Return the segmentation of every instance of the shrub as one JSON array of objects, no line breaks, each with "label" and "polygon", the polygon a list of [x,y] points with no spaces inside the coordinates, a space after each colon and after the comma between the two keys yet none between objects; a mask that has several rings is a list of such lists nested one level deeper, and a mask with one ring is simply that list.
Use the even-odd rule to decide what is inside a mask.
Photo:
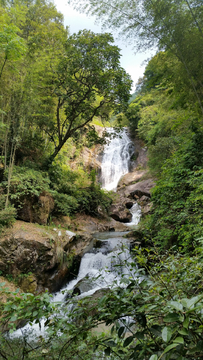
[{"label": "shrub", "polygon": [[0,210],[0,229],[4,227],[10,227],[14,224],[17,213],[16,215],[16,209],[14,207],[10,206],[5,209]]},{"label": "shrub", "polygon": [[62,193],[60,193],[56,191],[51,191],[51,193],[53,196],[55,202],[55,206],[54,213],[59,214],[65,215],[69,215],[73,214],[77,211],[78,207],[78,202],[76,198],[72,196]]},{"label": "shrub", "polygon": [[22,202],[23,202],[25,197],[28,196],[30,197],[39,196],[41,192],[50,190],[49,189],[49,187],[50,181],[46,174],[36,170],[24,167],[19,167],[15,166],[13,170],[10,188],[10,198],[12,203],[17,204],[18,207],[20,207]]}]

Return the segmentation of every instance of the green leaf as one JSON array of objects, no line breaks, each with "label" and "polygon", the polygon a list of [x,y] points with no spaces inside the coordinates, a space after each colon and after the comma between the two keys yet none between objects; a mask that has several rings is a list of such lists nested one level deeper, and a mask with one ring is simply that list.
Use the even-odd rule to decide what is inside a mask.
[{"label": "green leaf", "polygon": [[144,338],[144,336],[145,332],[143,331],[141,332],[137,332],[135,333],[135,337],[140,340],[143,340]]},{"label": "green leaf", "polygon": [[161,335],[162,327],[158,325],[153,325],[150,329],[150,330],[154,335],[159,336]]},{"label": "green leaf", "polygon": [[126,338],[123,344],[123,347],[127,347],[134,339],[134,336],[128,336],[130,337]]},{"label": "green leaf", "polygon": [[182,344],[184,344],[184,340],[183,337],[178,337],[172,341],[175,343]]},{"label": "green leaf", "polygon": [[170,327],[164,327],[162,331],[162,337],[163,341],[167,342],[170,341],[172,335],[172,331]]},{"label": "green leaf", "polygon": [[115,347],[116,345],[116,343],[112,340],[110,340],[106,342],[106,346],[107,345],[110,347]]},{"label": "green leaf", "polygon": [[180,302],[174,301],[170,301],[167,303],[176,309],[176,310],[181,311],[183,310],[183,306]]},{"label": "green leaf", "polygon": [[125,329],[125,327],[123,326],[119,328],[118,333],[118,334],[119,339],[122,335]]},{"label": "green leaf", "polygon": [[152,355],[149,360],[158,360],[158,356],[156,355]]},{"label": "green leaf", "polygon": [[190,320],[189,316],[188,318],[187,316],[183,323],[183,327],[187,329],[188,329],[189,324]]},{"label": "green leaf", "polygon": [[171,350],[172,349],[178,346],[178,343],[173,344],[175,343],[172,344],[170,345],[166,347],[166,348],[163,353],[164,354]]},{"label": "green leaf", "polygon": [[109,356],[111,352],[111,351],[110,347],[107,347],[104,351],[106,356]]},{"label": "green leaf", "polygon": [[182,335],[188,335],[189,334],[188,331],[189,330],[187,330],[184,328],[178,331],[178,333]]},{"label": "green leaf", "polygon": [[11,322],[15,322],[17,320],[17,316],[15,315],[13,316],[12,316],[10,320]]},{"label": "green leaf", "polygon": [[175,313],[170,313],[164,317],[163,321],[166,322],[175,322],[179,320],[179,315]]},{"label": "green leaf", "polygon": [[194,305],[199,301],[201,300],[202,296],[203,295],[199,295],[194,297],[193,297],[190,299],[182,299],[182,301],[181,301],[185,307],[189,308],[188,309],[192,307]]}]

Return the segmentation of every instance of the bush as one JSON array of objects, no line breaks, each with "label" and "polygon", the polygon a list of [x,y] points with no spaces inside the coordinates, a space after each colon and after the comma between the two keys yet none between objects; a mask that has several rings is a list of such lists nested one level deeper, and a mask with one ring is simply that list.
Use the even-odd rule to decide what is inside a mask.
[{"label": "bush", "polygon": [[11,206],[10,206],[5,209],[0,210],[0,229],[4,227],[10,227],[14,224],[17,213],[15,208]]},{"label": "bush", "polygon": [[15,166],[13,170],[10,188],[10,198],[11,202],[15,204],[19,207],[20,207],[26,196],[32,197],[37,196],[37,197],[44,191],[49,191],[49,187],[50,181],[46,174],[36,170],[24,167],[19,167]]},{"label": "bush", "polygon": [[180,248],[184,251],[190,251],[196,247],[196,239],[202,236],[203,230],[203,194],[202,190],[203,176],[203,133],[198,130],[191,134],[190,138],[185,138],[185,142],[181,146],[179,150],[175,152],[171,158],[166,161],[163,167],[161,176],[152,193],[152,198],[153,206],[151,215],[147,217],[142,226],[143,230],[147,237],[149,232],[155,243],[161,250],[167,249],[173,246]]},{"label": "bush", "polygon": [[54,213],[58,214],[67,215],[67,216],[75,213],[78,209],[78,202],[76,198],[72,196],[62,193],[60,193],[56,191],[51,191],[51,193],[53,196],[55,202],[55,206]]}]

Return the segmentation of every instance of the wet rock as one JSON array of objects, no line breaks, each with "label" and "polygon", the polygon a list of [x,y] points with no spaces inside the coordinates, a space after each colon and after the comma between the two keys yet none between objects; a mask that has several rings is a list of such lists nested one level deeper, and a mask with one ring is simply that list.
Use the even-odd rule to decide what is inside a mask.
[{"label": "wet rock", "polygon": [[33,294],[37,292],[37,286],[38,288],[37,281],[36,277],[32,274],[26,274],[20,278],[19,283],[20,286],[22,290],[26,292],[33,293]]},{"label": "wet rock", "polygon": [[134,203],[133,201],[126,200],[125,205],[127,208],[127,209],[131,209]]},{"label": "wet rock", "polygon": [[[124,225],[125,224],[108,217],[106,219],[102,219],[94,218],[89,215],[83,214],[76,214],[76,218],[75,219],[72,223],[73,229],[78,232],[88,234],[93,234],[97,232],[112,231],[125,231],[129,228],[128,227]],[[129,201],[129,199],[126,200]]]},{"label": "wet rock", "polygon": [[109,214],[114,220],[119,221],[125,223],[126,223],[130,222],[132,218],[132,214],[130,212],[125,206],[126,205],[120,204],[113,204],[110,209]]},{"label": "wet rock", "polygon": [[95,285],[94,283],[94,279],[92,279],[92,277],[87,274],[85,277],[77,282],[76,286],[75,286],[73,291],[76,292],[76,291],[80,293],[80,294],[83,293],[87,292],[93,289]]},{"label": "wet rock", "polygon": [[67,239],[63,247],[64,251],[68,251],[68,250],[70,247],[70,243],[76,239],[76,233],[66,230],[65,235],[66,239]]}]

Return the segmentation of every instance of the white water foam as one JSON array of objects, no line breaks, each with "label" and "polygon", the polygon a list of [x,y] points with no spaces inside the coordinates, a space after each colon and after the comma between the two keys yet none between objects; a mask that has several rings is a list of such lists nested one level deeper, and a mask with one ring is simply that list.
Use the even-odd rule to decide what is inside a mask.
[{"label": "white water foam", "polygon": [[131,207],[133,208],[129,209],[132,215],[132,217],[131,222],[124,224],[130,227],[137,226],[140,220],[142,214],[141,210],[141,206],[136,203]]},{"label": "white water foam", "polygon": [[119,181],[122,176],[129,172],[129,166],[131,155],[133,154],[134,148],[133,144],[129,137],[127,133],[127,129],[124,128],[117,134],[113,128],[109,128],[106,130],[112,137],[109,143],[105,146],[103,156],[101,167],[101,174],[102,188],[108,190],[108,191],[112,190],[116,191],[117,185]]}]

